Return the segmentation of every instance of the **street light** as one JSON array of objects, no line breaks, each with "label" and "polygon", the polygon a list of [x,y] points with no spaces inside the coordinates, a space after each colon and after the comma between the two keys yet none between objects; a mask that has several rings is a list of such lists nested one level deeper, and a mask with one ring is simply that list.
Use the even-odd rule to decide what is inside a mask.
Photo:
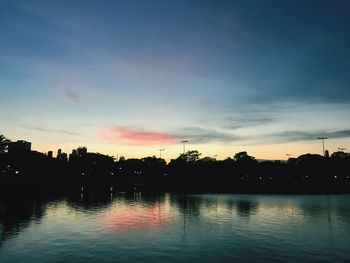
[{"label": "street light", "polygon": [[325,156],[325,151],[324,140],[328,139],[328,137],[317,137],[317,139],[322,140],[323,152],[323,156]]},{"label": "street light", "polygon": [[181,140],[183,141],[179,141],[183,144],[183,154],[185,154],[185,144],[189,142],[186,140]]},{"label": "street light", "polygon": [[164,149],[159,149],[160,158],[159,156],[160,160],[161,159],[161,155],[162,151],[166,150]]},{"label": "street light", "polygon": [[291,156],[291,154],[287,153],[286,155],[288,158],[288,160]]},{"label": "street light", "polygon": [[338,147],[338,150],[343,151],[347,149],[345,148]]}]

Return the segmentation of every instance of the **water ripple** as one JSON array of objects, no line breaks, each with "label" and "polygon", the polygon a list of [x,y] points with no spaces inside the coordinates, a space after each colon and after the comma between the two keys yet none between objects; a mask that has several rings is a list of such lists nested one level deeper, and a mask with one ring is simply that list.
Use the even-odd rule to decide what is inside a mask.
[{"label": "water ripple", "polygon": [[215,261],[226,262],[238,261],[243,262],[343,262],[350,259],[350,251],[348,247],[350,243],[350,195],[330,196],[275,196],[253,195],[173,195],[169,194],[149,195],[138,195],[117,194],[112,197],[109,193],[102,196],[97,195],[71,196],[62,197],[55,200],[22,200],[18,202],[0,202],[0,262],[100,262],[133,261],[153,262],[157,261],[176,262],[190,261],[203,262]]}]

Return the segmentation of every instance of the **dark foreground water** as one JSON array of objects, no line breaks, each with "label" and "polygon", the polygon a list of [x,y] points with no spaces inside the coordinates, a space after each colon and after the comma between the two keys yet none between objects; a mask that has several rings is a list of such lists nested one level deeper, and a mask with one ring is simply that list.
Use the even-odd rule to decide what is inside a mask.
[{"label": "dark foreground water", "polygon": [[0,200],[0,262],[185,262],[350,262],[350,195],[329,196],[325,195],[296,196],[238,195],[215,194],[201,195],[184,195],[166,194],[152,195],[134,194],[130,195],[121,193],[97,195],[77,194],[79,195],[50,198],[33,199],[23,197],[16,201]]}]

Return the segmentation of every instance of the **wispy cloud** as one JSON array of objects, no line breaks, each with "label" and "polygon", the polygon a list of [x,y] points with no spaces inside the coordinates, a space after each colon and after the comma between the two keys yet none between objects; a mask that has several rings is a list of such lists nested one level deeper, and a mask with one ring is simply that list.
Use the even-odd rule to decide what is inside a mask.
[{"label": "wispy cloud", "polygon": [[101,137],[108,140],[117,141],[121,143],[128,143],[134,145],[145,145],[162,144],[166,144],[170,143],[174,139],[171,134],[149,131],[144,130],[126,126],[112,126],[107,129],[100,134],[100,138]]},{"label": "wispy cloud", "polygon": [[257,136],[258,140],[263,140],[270,143],[271,141],[280,142],[306,141],[315,140],[317,137],[322,136],[328,137],[329,139],[344,138],[350,137],[350,130],[341,130],[329,132],[319,131],[297,131],[293,130],[295,131],[284,131],[275,133],[267,134],[263,136]]},{"label": "wispy cloud", "polygon": [[218,131],[214,129],[203,128],[199,127],[187,127],[182,129],[178,132],[179,133],[173,135],[174,138],[181,139],[186,138],[192,142],[193,143],[197,143],[199,144],[211,142],[224,142],[226,143],[238,140],[240,139],[240,137],[232,134],[230,133]]},{"label": "wispy cloud", "polygon": [[236,129],[248,127],[263,125],[265,125],[274,121],[275,121],[275,118],[266,116],[258,116],[260,115],[254,116],[250,115],[242,116],[229,117],[225,119],[224,119],[222,127],[224,128],[231,129]]},{"label": "wispy cloud", "polygon": [[79,135],[78,133],[71,131],[59,129],[54,129],[39,127],[31,127],[25,126],[26,129],[28,129],[36,131],[45,132],[54,133],[58,133],[63,134],[76,136]]},{"label": "wispy cloud", "polygon": [[179,140],[186,139],[194,143],[203,144],[201,143],[216,142],[231,142],[239,139],[239,137],[230,133],[220,132],[213,129],[209,129],[198,127],[188,127],[179,129],[173,132],[157,132],[143,129],[138,127],[120,126],[112,126],[105,130],[100,133],[99,137],[109,140],[116,141],[123,143],[135,145],[169,144],[179,143]]},{"label": "wispy cloud", "polygon": [[72,90],[67,90],[65,94],[66,98],[67,98],[73,102],[78,102],[80,100],[80,96],[81,97],[79,92]]}]

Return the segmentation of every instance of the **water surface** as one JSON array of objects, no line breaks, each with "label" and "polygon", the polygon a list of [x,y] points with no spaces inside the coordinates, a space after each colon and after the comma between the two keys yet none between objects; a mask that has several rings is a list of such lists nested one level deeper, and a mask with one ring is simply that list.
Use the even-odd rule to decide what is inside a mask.
[{"label": "water surface", "polygon": [[203,262],[233,262],[350,262],[350,195],[292,195],[288,196],[207,194],[208,195],[144,194],[140,193],[128,194],[122,193],[88,194],[80,194],[49,198],[22,198],[15,201],[4,200],[0,201],[0,262],[120,262],[124,261],[161,262],[182,262],[186,261]]}]

